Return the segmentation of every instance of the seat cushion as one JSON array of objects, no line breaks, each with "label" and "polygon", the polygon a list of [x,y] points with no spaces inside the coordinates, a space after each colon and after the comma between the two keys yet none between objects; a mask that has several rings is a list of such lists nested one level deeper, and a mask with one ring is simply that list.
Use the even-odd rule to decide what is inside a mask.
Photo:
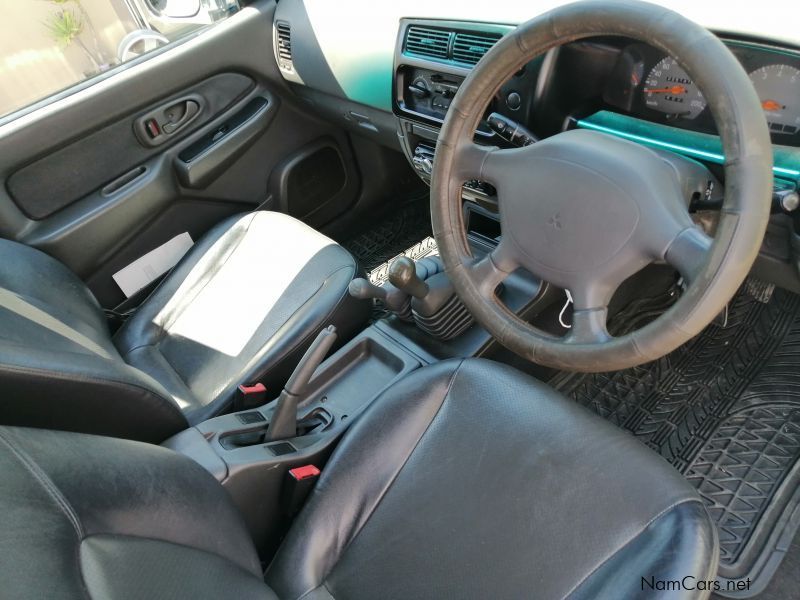
[{"label": "seat cushion", "polygon": [[361,327],[368,314],[368,305],[350,297],[346,288],[356,274],[356,261],[337,243],[297,220],[277,212],[259,211],[231,218],[215,227],[192,249],[113,339],[125,361],[163,384],[192,424],[211,417],[228,407],[238,384],[262,381],[276,396],[301,355],[321,328],[335,324],[343,341]]},{"label": "seat cushion", "polygon": [[233,598],[271,600],[276,598],[263,581],[260,564],[246,527],[226,492],[213,477],[193,461],[163,448],[131,441],[37,429],[0,427],[0,471],[2,478],[0,501],[0,577],[3,597],[19,599],[70,599]]},{"label": "seat cushion", "polygon": [[[408,599],[629,598],[648,597],[642,586],[642,576],[657,580],[714,579],[718,550],[716,532],[697,493],[665,460],[633,438],[542,384],[509,367],[479,359],[442,362],[415,372],[380,396],[349,431],[327,465],[308,502],[267,571],[267,583],[284,599]],[[674,593],[671,598],[703,598],[708,592],[689,590]]]}]

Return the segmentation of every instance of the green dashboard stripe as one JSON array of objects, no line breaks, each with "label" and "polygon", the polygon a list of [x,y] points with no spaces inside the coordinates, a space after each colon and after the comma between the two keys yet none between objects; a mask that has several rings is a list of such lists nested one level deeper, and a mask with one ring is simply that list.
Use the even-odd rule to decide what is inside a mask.
[{"label": "green dashboard stripe", "polygon": [[[601,111],[577,122],[577,127],[604,132],[647,145],[668,150],[691,157],[719,164],[724,164],[721,141],[718,136],[685,130],[646,121],[607,111]],[[800,179],[800,149],[786,146],[774,146],[774,163],[773,170],[775,174],[784,177],[789,177],[796,180]]]}]

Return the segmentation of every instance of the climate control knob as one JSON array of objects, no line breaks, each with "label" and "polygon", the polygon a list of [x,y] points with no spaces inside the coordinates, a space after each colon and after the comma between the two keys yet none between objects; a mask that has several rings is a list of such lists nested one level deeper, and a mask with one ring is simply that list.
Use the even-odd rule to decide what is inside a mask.
[{"label": "climate control knob", "polygon": [[430,95],[430,91],[428,87],[427,82],[423,78],[418,78],[409,85],[407,89],[412,95],[418,99],[422,99],[426,98]]}]

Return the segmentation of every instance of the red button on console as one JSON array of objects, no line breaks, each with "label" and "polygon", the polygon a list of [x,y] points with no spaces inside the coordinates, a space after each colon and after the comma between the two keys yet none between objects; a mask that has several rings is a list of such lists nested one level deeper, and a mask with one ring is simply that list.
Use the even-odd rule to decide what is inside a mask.
[{"label": "red button on console", "polygon": [[299,481],[320,475],[320,470],[313,465],[304,465],[306,466],[297,467],[289,471],[290,475],[296,480]]},{"label": "red button on console", "polygon": [[266,392],[266,388],[263,383],[257,383],[251,386],[239,385],[238,388],[243,395],[257,394]]}]

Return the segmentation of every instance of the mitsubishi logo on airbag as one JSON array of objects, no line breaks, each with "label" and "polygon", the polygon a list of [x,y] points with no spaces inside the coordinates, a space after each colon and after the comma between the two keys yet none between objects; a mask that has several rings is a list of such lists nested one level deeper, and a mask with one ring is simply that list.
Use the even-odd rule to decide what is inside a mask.
[{"label": "mitsubishi logo on airbag", "polygon": [[555,213],[548,221],[548,225],[553,228],[559,230],[563,229],[563,225],[561,221],[561,217],[560,213]]}]

